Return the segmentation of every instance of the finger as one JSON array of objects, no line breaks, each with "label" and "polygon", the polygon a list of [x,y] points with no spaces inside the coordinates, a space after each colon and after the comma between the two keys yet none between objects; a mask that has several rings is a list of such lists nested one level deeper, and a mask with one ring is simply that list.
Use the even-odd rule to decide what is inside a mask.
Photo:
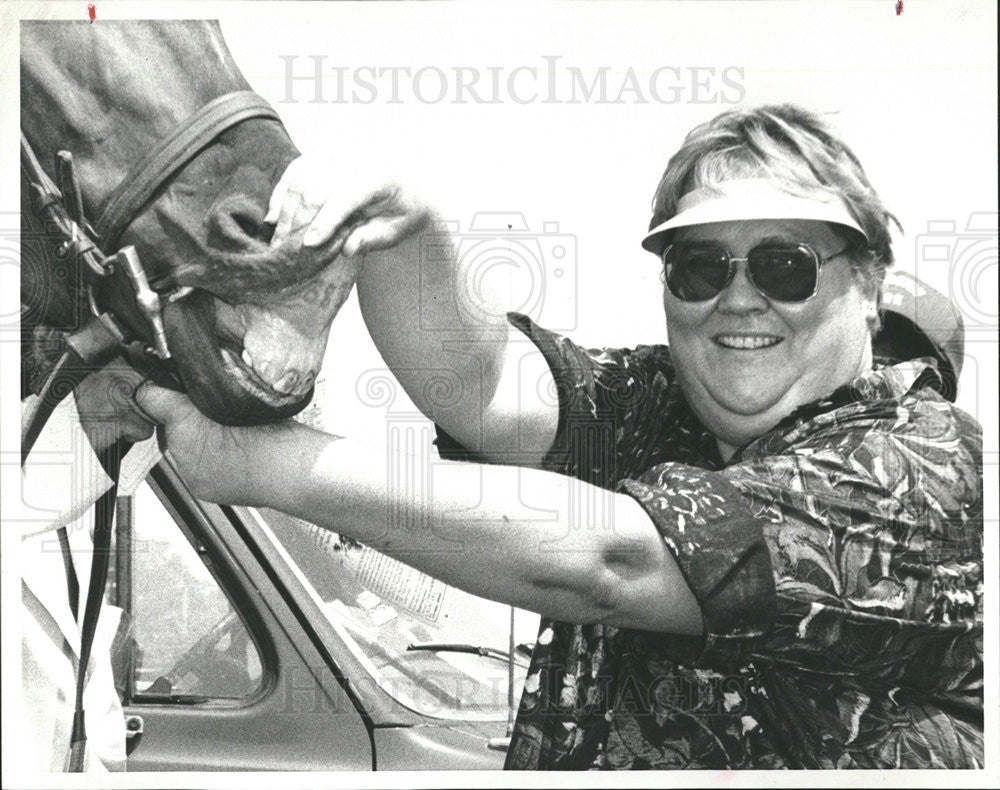
[{"label": "finger", "polygon": [[[318,246],[328,241],[335,236],[337,232],[352,222],[378,216],[379,212],[378,206],[385,201],[385,190],[375,190],[367,193],[361,198],[355,197],[350,198],[332,197],[325,202],[312,220],[303,238],[303,246]],[[357,194],[352,191],[344,194]]]},{"label": "finger", "polygon": [[317,200],[304,193],[299,195],[298,201],[295,205],[290,217],[287,235],[301,233],[310,226],[326,203],[325,199]]},{"label": "finger", "polygon": [[[382,215],[398,212],[398,188],[391,183],[366,192],[361,198],[344,199],[332,198],[327,200],[313,219],[303,239],[303,246],[319,246],[334,237],[339,229],[356,220],[373,219]],[[357,194],[352,191],[344,194]]]},{"label": "finger", "polygon": [[272,248],[278,247],[284,242],[291,231],[296,213],[302,200],[302,194],[290,188],[286,193],[280,206],[270,244]]},{"label": "finger", "polygon": [[346,220],[357,209],[357,203],[334,199],[325,202],[310,222],[303,239],[303,247],[310,247],[319,246],[329,241]]},{"label": "finger", "polygon": [[136,389],[130,403],[130,407],[134,417],[139,421],[154,428],[162,423],[157,417],[147,411],[139,402],[139,392],[142,388],[145,382],[142,382]]},{"label": "finger", "polygon": [[290,162],[276,184],[269,199],[268,210],[266,215],[264,221],[268,223],[276,223],[283,203],[289,187],[295,178],[298,172],[301,168],[301,164],[303,157],[300,156]]},{"label": "finger", "polygon": [[134,413],[127,418],[123,427],[123,437],[133,443],[137,443],[149,439],[153,434],[156,426],[148,420],[145,415],[141,417]]},{"label": "finger", "polygon": [[177,412],[192,408],[191,402],[185,395],[156,385],[147,380],[140,384],[136,391],[134,400],[138,411],[145,419],[154,424],[166,424]]},{"label": "finger", "polygon": [[327,202],[325,198],[317,199],[309,195],[322,194],[322,190],[312,189],[298,191],[298,187],[294,187],[289,190],[281,207],[270,245],[273,248],[281,245],[291,236],[309,227]]}]

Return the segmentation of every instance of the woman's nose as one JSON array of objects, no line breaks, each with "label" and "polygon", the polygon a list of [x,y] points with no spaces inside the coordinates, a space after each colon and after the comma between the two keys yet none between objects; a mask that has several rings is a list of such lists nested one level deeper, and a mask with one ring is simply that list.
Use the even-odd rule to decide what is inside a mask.
[{"label": "woman's nose", "polygon": [[767,299],[761,294],[750,280],[746,260],[737,262],[737,270],[729,284],[724,288],[719,297],[717,308],[723,312],[738,314],[767,310],[769,306]]}]

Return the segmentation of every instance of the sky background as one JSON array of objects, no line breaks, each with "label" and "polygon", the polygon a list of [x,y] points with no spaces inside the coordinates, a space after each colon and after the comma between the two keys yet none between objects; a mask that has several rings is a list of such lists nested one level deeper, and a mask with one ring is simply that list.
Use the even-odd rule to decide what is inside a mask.
[{"label": "sky background", "polygon": [[[969,356],[960,390],[960,405],[976,414],[984,410],[978,394],[996,392],[996,246],[966,231],[972,213],[995,234],[997,202],[995,7],[985,3],[910,3],[898,17],[891,2],[811,3],[666,3],[630,4],[444,4],[250,5],[220,17],[229,46],[252,86],[276,106],[299,149],[327,158],[337,167],[405,172],[405,183],[434,201],[459,230],[467,250],[478,242],[470,230],[477,212],[520,212],[542,251],[522,260],[525,272],[533,266],[538,287],[515,286],[512,296],[544,326],[567,331],[585,345],[632,345],[665,339],[657,261],[639,247],[654,189],[669,157],[693,126],[736,104],[793,101],[825,114],[842,132],[906,232],[894,244],[898,264],[956,299],[967,319]],[[325,370],[346,426],[375,425],[383,416],[378,408],[353,412],[347,405],[354,382],[333,371],[381,366],[352,300],[336,322],[330,344],[338,359]],[[491,73],[500,74],[499,102],[478,104],[456,88],[456,68],[479,74],[479,94],[488,101]],[[573,68],[591,84],[603,68],[608,86],[604,101],[573,86]],[[321,57],[323,103],[315,102],[315,82],[288,81],[288,73],[308,77]],[[681,70],[659,72],[659,96],[675,103],[656,102],[648,80],[662,66]],[[640,91],[618,92],[634,72]],[[549,90],[548,64],[556,63],[556,88]],[[570,255],[557,261],[552,254],[564,241]],[[400,78],[394,102],[391,77],[395,67]],[[472,254],[488,254],[491,245],[480,242]],[[942,262],[923,252],[932,241]]]}]

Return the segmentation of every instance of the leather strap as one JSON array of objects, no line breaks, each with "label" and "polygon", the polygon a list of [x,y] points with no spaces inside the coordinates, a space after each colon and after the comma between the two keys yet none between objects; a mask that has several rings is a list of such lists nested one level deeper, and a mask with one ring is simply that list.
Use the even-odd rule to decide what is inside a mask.
[{"label": "leather strap", "polygon": [[151,152],[136,164],[106,201],[94,228],[104,251],[117,249],[119,237],[140,212],[155,192],[200,151],[221,133],[247,119],[260,117],[280,120],[275,110],[262,98],[252,91],[239,91],[226,94],[211,101],[185,120]]},{"label": "leather strap", "polygon": [[111,539],[121,459],[132,445],[121,440],[100,453],[99,459],[109,477],[115,482],[98,500],[95,506],[93,549],[90,578],[81,632],[81,641],[76,683],[75,707],[70,745],[69,772],[82,772],[85,768],[85,758],[87,738],[83,700],[88,668],[99,617],[102,607],[111,550]]},{"label": "leather strap", "polygon": [[79,581],[72,560],[72,552],[69,542],[67,528],[60,527],[56,530],[62,556],[67,583],[68,602],[75,621],[79,618]]}]

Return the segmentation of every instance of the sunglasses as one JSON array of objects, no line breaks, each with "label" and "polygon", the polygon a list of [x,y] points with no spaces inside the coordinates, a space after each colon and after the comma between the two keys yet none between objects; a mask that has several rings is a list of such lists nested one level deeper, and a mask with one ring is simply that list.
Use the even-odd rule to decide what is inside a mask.
[{"label": "sunglasses", "polygon": [[807,244],[764,243],[752,249],[745,258],[732,257],[724,247],[716,243],[680,242],[668,246],[662,254],[666,284],[673,295],[682,301],[697,302],[712,299],[724,290],[734,278],[739,261],[746,261],[749,280],[760,294],[769,299],[782,302],[804,302],[816,294],[820,265],[847,252],[849,246],[823,259]]}]

